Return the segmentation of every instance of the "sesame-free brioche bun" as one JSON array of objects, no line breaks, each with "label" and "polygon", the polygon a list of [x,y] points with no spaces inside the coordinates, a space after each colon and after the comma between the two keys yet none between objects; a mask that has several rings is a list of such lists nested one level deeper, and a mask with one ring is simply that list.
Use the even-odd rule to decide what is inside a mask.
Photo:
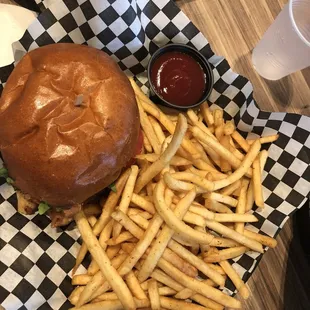
[{"label": "sesame-free brioche bun", "polygon": [[82,45],[61,43],[45,46],[34,50],[25,55],[15,68],[7,81],[0,100],[0,149],[7,169],[16,186],[20,191],[29,195],[37,202],[44,201],[51,206],[64,207],[80,204],[113,182],[134,155],[140,129],[139,114],[133,90],[127,78],[110,56],[97,49]]}]

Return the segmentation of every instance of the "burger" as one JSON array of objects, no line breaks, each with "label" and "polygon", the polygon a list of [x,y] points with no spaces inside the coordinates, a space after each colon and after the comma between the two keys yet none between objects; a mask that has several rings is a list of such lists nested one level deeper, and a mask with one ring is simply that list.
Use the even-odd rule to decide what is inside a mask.
[{"label": "burger", "polygon": [[40,207],[49,211],[53,226],[67,224],[84,203],[115,181],[138,151],[140,130],[139,114],[133,90],[128,79],[111,57],[97,49],[82,45],[61,43],[41,47],[26,54],[17,65],[9,77],[0,99],[0,149],[4,162],[6,171],[17,192],[19,211],[28,214],[34,213]]}]

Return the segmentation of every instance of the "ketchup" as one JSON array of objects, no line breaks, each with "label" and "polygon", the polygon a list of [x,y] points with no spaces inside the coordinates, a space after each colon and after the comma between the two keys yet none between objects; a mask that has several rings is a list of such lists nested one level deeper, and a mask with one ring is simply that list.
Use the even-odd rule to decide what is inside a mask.
[{"label": "ketchup", "polygon": [[192,57],[185,53],[172,51],[165,53],[158,57],[154,62],[151,69],[151,81],[154,86],[157,93],[161,98],[172,104],[180,106],[188,106],[197,103],[202,97],[206,87],[206,77],[204,72],[199,63]]}]

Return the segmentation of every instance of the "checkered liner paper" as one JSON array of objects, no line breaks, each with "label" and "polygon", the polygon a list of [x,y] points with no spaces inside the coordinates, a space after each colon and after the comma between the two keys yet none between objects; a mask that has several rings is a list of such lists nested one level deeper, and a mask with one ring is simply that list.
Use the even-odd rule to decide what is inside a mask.
[{"label": "checkered liner paper", "polygon": [[[197,49],[212,63],[215,81],[214,89],[209,99],[213,106],[224,109],[226,119],[233,119],[238,127],[245,135],[253,138],[259,135],[280,134],[278,141],[268,146],[269,156],[263,176],[264,195],[266,202],[263,212],[253,212],[260,221],[248,226],[254,231],[273,236],[277,235],[290,215],[305,202],[310,190],[310,119],[304,116],[282,113],[272,113],[260,111],[253,99],[253,89],[251,83],[245,78],[233,72],[224,58],[214,55],[207,40],[180,10],[173,1],[163,0],[150,1],[146,0],[64,0],[48,0],[44,1],[36,0],[42,12],[25,33],[21,40],[13,45],[17,62],[26,52],[41,46],[57,42],[71,42],[89,45],[107,52],[119,65],[126,74],[135,76],[145,92],[149,91],[145,71],[149,58],[159,47],[171,42],[176,43],[184,43]],[[72,224],[64,231],[57,231],[49,226],[50,221],[46,216],[34,215],[25,217],[16,212],[16,196],[13,188],[1,179],[0,188],[0,303],[5,309],[67,309],[71,306],[67,299],[72,290],[70,275],[80,245],[79,234]],[[261,258],[261,254],[249,252],[233,260],[234,266],[244,280],[248,279]],[[0,93],[13,68],[13,64],[0,69]],[[229,294],[233,294],[235,289],[231,282],[227,281],[225,291]],[[84,272],[87,262],[77,271]]]}]

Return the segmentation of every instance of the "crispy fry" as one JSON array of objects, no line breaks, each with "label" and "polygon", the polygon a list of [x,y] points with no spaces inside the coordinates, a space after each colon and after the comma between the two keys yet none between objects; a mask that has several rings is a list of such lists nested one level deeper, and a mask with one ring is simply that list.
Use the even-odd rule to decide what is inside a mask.
[{"label": "crispy fry", "polygon": [[[176,155],[171,158],[170,164],[174,166],[183,166],[192,164],[193,163],[189,160],[185,158]],[[152,163],[153,162],[157,161],[159,159],[160,155],[153,153],[149,153],[151,154],[145,154],[137,155],[136,158],[139,159],[144,159]]]},{"label": "crispy fry", "polygon": [[221,126],[223,123],[223,110],[219,109],[215,109],[213,112],[214,119],[214,123],[215,127]]},{"label": "crispy fry", "polygon": [[248,251],[249,249],[243,246],[239,246],[241,247],[237,247],[221,250],[216,253],[210,254],[204,257],[204,261],[208,263],[214,263],[221,262],[221,261],[237,257]]},{"label": "crispy fry", "polygon": [[147,299],[147,297],[140,285],[140,284],[134,273],[131,271],[125,276],[125,280],[134,297],[135,297],[141,300],[142,299]]},{"label": "crispy fry", "polygon": [[111,246],[117,245],[127,241],[133,238],[133,236],[130,232],[126,231],[124,232],[123,232],[115,238],[109,239],[106,243]]},{"label": "crispy fry", "polygon": [[241,305],[239,301],[229,296],[214,288],[213,288],[198,280],[187,276],[181,272],[171,264],[164,260],[160,259],[158,266],[166,273],[173,278],[182,285],[193,290],[194,291],[200,294],[217,302],[218,303],[228,307],[239,309]]},{"label": "crispy fry", "polygon": [[150,143],[153,149],[156,154],[160,154],[160,143],[155,132],[151,123],[150,120],[145,112],[141,103],[140,102],[139,97],[137,100],[139,110],[140,120],[141,126],[145,135]]},{"label": "crispy fry", "polygon": [[[101,309],[108,310],[119,310],[123,309],[123,307],[121,301],[117,300],[105,300],[107,301],[103,301],[95,303],[88,304],[81,307],[76,308],[78,307],[71,308],[71,310],[103,310]],[[138,308],[142,308],[149,307],[150,303],[148,299],[140,300],[135,298],[133,299],[134,305],[134,309]]]},{"label": "crispy fry", "polygon": [[[275,134],[275,135],[264,136],[264,137],[259,138],[261,144],[270,143],[274,142],[279,138],[279,134]],[[251,145],[255,142],[255,138],[254,140],[249,139],[251,140],[246,140],[249,145]]]},{"label": "crispy fry", "polygon": [[[241,163],[240,159],[239,159],[228,150],[224,147],[216,140],[214,140],[208,136],[203,133],[198,127],[194,126],[192,129],[193,135],[203,143],[207,145],[212,149],[216,151],[219,156],[224,159],[230,164],[231,164],[234,169],[238,169],[240,167]],[[252,169],[248,169],[247,173],[248,177],[252,175]]]},{"label": "crispy fry", "polygon": [[260,208],[264,208],[264,203],[262,189],[262,180],[261,173],[260,162],[259,158],[256,158],[253,163],[253,188],[255,204]]},{"label": "crispy fry", "polygon": [[92,277],[90,275],[86,274],[79,274],[81,275],[77,275],[73,276],[72,281],[72,285],[85,285],[90,281]]},{"label": "crispy fry", "polygon": [[[117,189],[116,192],[111,191],[108,198],[105,203],[103,207],[103,212],[102,212],[100,217],[96,223],[93,229],[93,231],[96,236],[100,234],[103,229],[107,224],[110,220],[110,216],[116,206],[120,196],[121,196],[122,192],[130,173],[130,170],[126,170],[119,178],[115,185],[116,189]],[[88,251],[87,248],[86,244],[83,242],[76,259],[76,263],[72,271],[73,276],[74,274],[77,269],[83,260]]]},{"label": "crispy fry", "polygon": [[153,151],[151,144],[144,131],[142,131],[143,139],[143,145],[146,151],[150,153]]},{"label": "crispy fry", "polygon": [[[111,220],[109,222],[104,228],[100,234],[99,239],[99,243],[103,249],[104,250],[106,250],[107,246],[106,242],[110,237],[112,230],[114,222],[115,221]],[[87,272],[90,275],[94,275],[99,269],[99,267],[95,260],[92,260]],[[110,259],[114,257],[117,254],[118,250],[113,256],[114,251],[107,251],[107,255],[109,258]]]},{"label": "crispy fry", "polygon": [[248,143],[238,131],[234,131],[231,136],[245,152],[248,152],[250,148],[250,145]]},{"label": "crispy fry", "polygon": [[180,114],[179,116],[177,125],[171,142],[166,150],[161,154],[160,158],[149,167],[144,173],[139,176],[136,184],[135,193],[139,193],[142,188],[154,177],[169,163],[171,159],[175,154],[179,147],[182,141],[187,128],[186,118]]},{"label": "crispy fry", "polygon": [[217,201],[225,204],[230,206],[231,207],[237,207],[238,201],[235,199],[229,196],[213,192],[211,193],[204,194],[204,198],[205,198]]},{"label": "crispy fry", "polygon": [[[165,225],[153,245],[150,252],[143,265],[139,272],[138,277],[139,281],[142,282],[146,280],[150,275],[155,268],[159,259],[162,255],[174,233],[172,229]],[[196,194],[195,190],[191,190],[184,198],[180,200],[175,209],[174,212],[177,218],[182,219],[191,204],[195,198]]]},{"label": "crispy fry", "polygon": [[157,281],[153,279],[149,282],[148,287],[148,292],[151,305],[151,309],[154,310],[158,310],[162,309],[160,307],[161,303],[160,302],[160,297],[157,282]]},{"label": "crispy fry", "polygon": [[[231,167],[230,163],[225,160],[226,159],[221,158],[221,163],[220,168],[221,166],[221,171],[226,172],[231,171]],[[228,136],[222,136],[220,140],[221,145],[228,150],[230,150],[230,137]],[[224,127],[219,127],[222,128]]]},{"label": "crispy fry", "polygon": [[224,188],[220,191],[220,194],[229,196],[237,189],[241,186],[241,182],[242,181],[238,180],[237,181],[228,186]]},{"label": "crispy fry", "polygon": [[[236,213],[239,214],[244,214],[245,212],[246,200],[246,196],[249,183],[249,180],[245,179],[243,179],[241,183],[241,187],[240,194],[238,201],[238,204],[236,208]],[[238,222],[236,223],[235,224],[235,230],[240,233],[243,234],[244,228],[244,222]]]},{"label": "crispy fry", "polygon": [[[176,127],[170,119],[144,94],[134,81],[134,80],[130,78],[129,80],[130,80],[132,86],[135,91],[136,95],[137,96],[141,99],[141,103],[145,111],[152,115],[154,117],[168,130],[170,134],[174,134]],[[191,141],[185,138],[183,142],[182,143],[183,147],[195,158],[200,158],[200,155],[198,151],[191,142]]]},{"label": "crispy fry", "polygon": [[249,296],[249,291],[245,284],[242,280],[240,276],[238,274],[230,264],[229,262],[225,260],[219,263],[220,265],[231,280],[234,284],[236,288],[239,292],[241,296],[245,299],[247,299]]},{"label": "crispy fry", "polygon": [[268,236],[262,235],[258,233],[253,232],[247,229],[244,230],[244,235],[247,237],[257,241],[266,246],[273,248],[275,248],[277,244],[277,242],[275,239]]},{"label": "crispy fry", "polygon": [[83,239],[87,246],[92,256],[96,261],[99,266],[102,273],[112,287],[119,298],[121,302],[125,309],[135,309],[136,307],[132,296],[128,288],[123,280],[112,265],[109,259],[106,254],[101,247],[91,228],[88,223],[83,211],[81,211],[75,215],[75,220],[80,231]]},{"label": "crispy fry", "polygon": [[187,302],[161,296],[160,298],[160,302],[161,306],[165,309],[178,310],[206,310],[206,308],[199,305]]},{"label": "crispy fry", "polygon": [[262,247],[261,244],[256,241],[252,240],[237,232],[221,224],[214,221],[212,221],[206,220],[206,226],[216,232],[228,238],[232,239],[245,246],[258,252],[262,253],[264,252]]},{"label": "crispy fry", "polygon": [[[253,179],[252,179],[249,186],[246,199],[246,212],[250,211],[252,209],[254,202],[254,190]],[[268,156],[268,151],[264,150],[262,150],[259,155],[261,173],[263,173],[264,167],[266,163]]]},{"label": "crispy fry", "polygon": [[[138,166],[134,165],[132,165],[130,169],[131,170],[122,195],[118,209],[125,213],[127,213],[128,208],[131,200],[137,177],[139,172],[139,170]],[[115,238],[119,236],[122,227],[119,223],[115,223],[114,227],[113,228],[113,237]]]},{"label": "crispy fry", "polygon": [[200,109],[202,114],[205,121],[209,128],[210,127],[213,125],[214,125],[214,120],[212,112],[209,109],[209,107],[207,102],[205,102],[201,105],[201,109]]},{"label": "crispy fry", "polygon": [[230,208],[221,203],[207,198],[206,200],[205,198],[205,207],[210,210],[215,212],[222,213],[233,213]]},{"label": "crispy fry", "polygon": [[156,186],[154,191],[155,201],[155,206],[158,213],[164,220],[169,227],[172,228],[179,234],[186,239],[192,240],[204,244],[210,244],[214,237],[209,234],[203,234],[193,229],[189,226],[185,224],[177,218],[174,214],[171,209],[167,208],[164,198],[163,193],[164,195],[164,184],[161,180]]},{"label": "crispy fry", "polygon": [[235,127],[232,121],[227,121],[224,126],[224,134],[228,136],[229,136],[235,131]]}]

